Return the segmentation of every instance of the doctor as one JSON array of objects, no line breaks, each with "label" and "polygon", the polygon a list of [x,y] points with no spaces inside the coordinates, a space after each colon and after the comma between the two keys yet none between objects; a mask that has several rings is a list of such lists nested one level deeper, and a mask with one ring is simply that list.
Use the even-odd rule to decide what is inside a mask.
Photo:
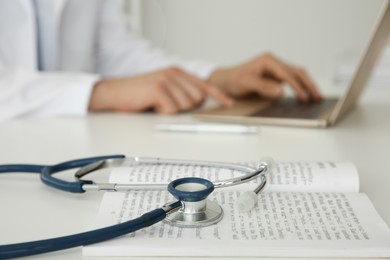
[{"label": "doctor", "polygon": [[301,101],[322,99],[316,87],[304,70],[284,62],[271,54],[261,55],[246,63],[230,68],[217,68],[213,65],[197,62],[184,62],[157,49],[135,35],[127,28],[121,0],[0,0],[0,119],[32,115],[37,116],[62,115],[82,115],[88,112],[111,111],[137,112],[153,108],[157,113],[170,114],[190,110],[203,102],[206,97],[210,96],[223,106],[231,106],[234,102],[232,98],[254,93],[271,98],[277,98],[283,95],[282,83],[288,83]]}]

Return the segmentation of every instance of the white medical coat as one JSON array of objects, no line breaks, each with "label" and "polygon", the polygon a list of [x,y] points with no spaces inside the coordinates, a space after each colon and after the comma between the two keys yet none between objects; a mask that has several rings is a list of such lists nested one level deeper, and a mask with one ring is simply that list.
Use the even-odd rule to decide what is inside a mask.
[{"label": "white medical coat", "polygon": [[126,17],[123,11],[123,4],[121,0],[56,0],[55,16],[56,36],[59,43],[57,56],[58,71],[37,71],[37,49],[36,20],[33,3],[29,0],[0,0],[0,119],[4,119],[29,115],[45,116],[54,115],[82,115],[87,113],[87,108],[92,87],[101,77],[110,76],[128,76],[155,70],[170,66],[178,66],[205,79],[211,72],[214,66],[200,62],[183,62],[154,48],[146,41],[138,37],[127,28]]}]

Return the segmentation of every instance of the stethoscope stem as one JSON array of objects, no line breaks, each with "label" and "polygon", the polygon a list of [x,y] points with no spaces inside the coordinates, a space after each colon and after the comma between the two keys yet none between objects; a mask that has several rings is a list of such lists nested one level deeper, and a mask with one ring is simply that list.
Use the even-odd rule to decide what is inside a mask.
[{"label": "stethoscope stem", "polygon": [[167,184],[143,184],[131,185],[127,184],[99,183],[94,183],[92,184],[85,184],[82,186],[83,190],[88,191],[120,191],[143,190],[149,191],[154,190],[166,190]]},{"label": "stethoscope stem", "polygon": [[267,182],[267,177],[266,179],[265,175],[262,175],[260,176],[261,180],[260,184],[253,190],[254,193],[259,194],[264,188]]}]

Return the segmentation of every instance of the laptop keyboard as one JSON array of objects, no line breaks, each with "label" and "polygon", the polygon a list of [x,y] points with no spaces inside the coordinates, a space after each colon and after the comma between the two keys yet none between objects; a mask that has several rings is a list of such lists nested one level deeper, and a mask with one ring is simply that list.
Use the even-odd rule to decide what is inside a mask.
[{"label": "laptop keyboard", "polygon": [[325,99],[319,102],[303,103],[294,98],[284,98],[274,102],[269,106],[258,111],[252,114],[251,116],[256,117],[261,117],[284,118],[298,118],[311,119],[316,118],[324,112],[335,105],[337,102],[336,98]]}]

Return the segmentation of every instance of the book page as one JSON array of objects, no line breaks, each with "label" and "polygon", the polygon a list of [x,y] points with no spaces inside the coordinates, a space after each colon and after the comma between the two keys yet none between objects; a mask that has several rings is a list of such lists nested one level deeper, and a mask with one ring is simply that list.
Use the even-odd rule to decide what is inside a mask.
[{"label": "book page", "polygon": [[[343,162],[277,162],[272,172],[267,177],[266,191],[275,191],[324,192],[359,192],[359,179],[357,171],[353,163]],[[153,183],[166,185],[173,180],[184,177],[195,176],[211,180],[221,180],[236,177],[245,174],[236,170],[208,167],[199,165],[199,166],[154,164],[150,165],[142,165],[114,168],[111,173],[110,178],[110,183],[137,184]],[[259,180],[257,179],[249,183],[229,188],[231,190],[248,190],[252,189],[258,184]],[[248,164],[255,167],[255,163]]]},{"label": "book page", "polygon": [[318,192],[359,192],[359,178],[357,170],[353,163],[345,162],[280,162],[276,164],[273,172],[269,176],[266,190],[271,191]]},{"label": "book page", "polygon": [[[128,235],[105,242],[84,247],[83,251],[85,255],[94,256],[203,256],[292,257],[390,257],[390,232],[387,226],[377,213],[364,193],[292,193],[278,192],[260,193],[256,208],[248,213],[241,213],[235,208],[234,203],[241,192],[221,190],[213,193],[210,199],[220,203],[224,211],[224,217],[218,224],[203,228],[185,228],[175,227],[162,222]],[[99,212],[95,228],[112,225],[134,218],[163,204],[174,199],[167,191],[133,191],[128,193],[113,192],[105,194]]]}]

